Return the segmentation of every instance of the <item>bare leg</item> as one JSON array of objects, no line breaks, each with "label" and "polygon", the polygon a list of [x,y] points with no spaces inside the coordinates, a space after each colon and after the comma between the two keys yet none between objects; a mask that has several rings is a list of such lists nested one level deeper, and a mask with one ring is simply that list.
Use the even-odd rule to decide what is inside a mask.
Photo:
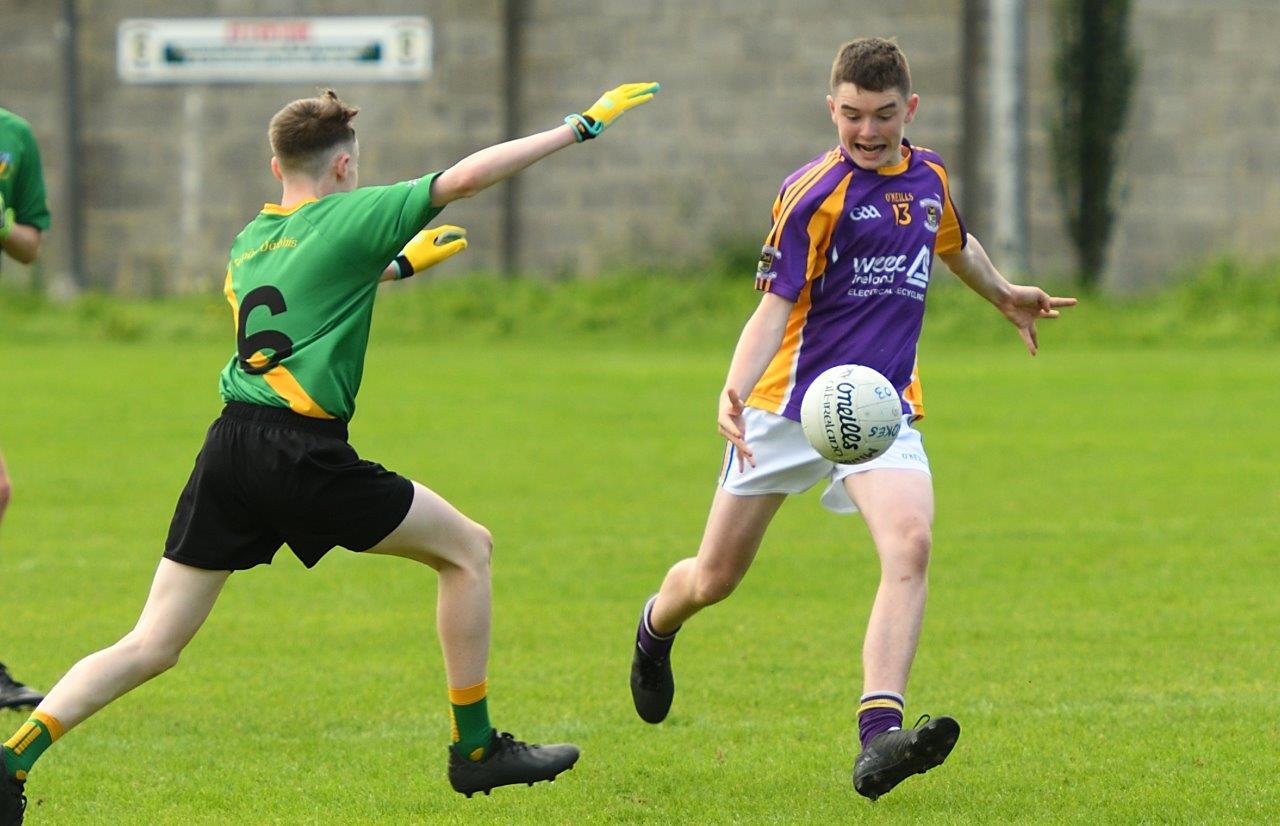
[{"label": "bare leg", "polygon": [[[439,495],[415,482],[415,497],[401,525],[368,552],[403,557],[431,566],[438,574],[437,629],[443,653],[453,715],[453,746],[449,752],[449,779],[454,790],[469,796],[480,790],[486,793],[495,786],[551,780],[575,763],[580,753],[575,745],[527,745],[506,735],[498,736],[489,724],[487,706],[479,704],[482,695],[469,699],[454,695],[485,683],[490,636],[491,591],[490,584],[491,535],[487,529],[462,514]],[[465,719],[463,707],[481,710]],[[482,742],[471,739],[481,735],[486,739]]]},{"label": "bare leg", "polygon": [[175,665],[181,652],[194,636],[208,616],[230,572],[205,570],[162,559],[155,575],[148,598],[135,628],[114,645],[83,658],[55,685],[37,709],[59,720],[65,730],[69,730],[117,698]]},{"label": "bare leg", "polygon": [[438,572],[437,629],[444,657],[448,685],[457,688],[476,685],[486,680],[490,635],[491,596],[490,579],[491,536],[487,529],[467,517],[436,493],[415,482],[414,500],[403,522],[390,534],[367,552],[408,558],[430,566]]},{"label": "bare leg", "polygon": [[927,594],[927,569],[931,545],[931,528],[934,510],[932,480],[926,473],[910,470],[883,469],[850,475],[843,480],[846,490],[863,515],[871,534],[881,562],[881,579],[868,623],[863,649],[864,691],[891,691],[904,694],[918,642]]},{"label": "bare leg", "polygon": [[785,494],[770,494],[754,496],[740,496],[718,489],[714,498],[697,556],[679,561],[667,573],[650,616],[651,626],[660,634],[670,633],[703,608],[727,598],[741,581],[753,561],[768,526],[785,499]]},{"label": "bare leg", "polygon": [[11,484],[6,469],[2,455],[0,455],[0,521],[2,521],[6,509],[11,495]]}]

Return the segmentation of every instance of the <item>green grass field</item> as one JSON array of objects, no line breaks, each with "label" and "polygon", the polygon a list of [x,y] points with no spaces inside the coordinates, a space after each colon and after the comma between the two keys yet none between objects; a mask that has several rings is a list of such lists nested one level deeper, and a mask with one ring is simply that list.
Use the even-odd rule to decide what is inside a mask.
[{"label": "green grass field", "polygon": [[[573,740],[585,750],[577,769],[555,783],[463,800],[445,782],[446,692],[433,626],[434,574],[409,562],[335,552],[309,574],[285,549],[272,566],[237,575],[178,667],[74,730],[42,759],[28,784],[28,823],[75,823],[872,822],[876,823],[1265,821],[1280,811],[1280,743],[1276,736],[1280,434],[1274,353],[1252,349],[1063,345],[1048,334],[1040,358],[1028,359],[1011,333],[997,345],[928,338],[921,353],[929,417],[923,426],[939,497],[929,609],[907,711],[954,714],[965,731],[949,763],[871,805],[851,789],[860,638],[879,573],[861,521],[826,514],[812,492],[785,507],[739,593],[689,624],[675,653],[678,696],[669,722],[651,728],[634,717],[626,684],[636,612],[671,562],[695,549],[721,457],[712,411],[732,340],[685,346],[506,342],[412,343],[374,339],[352,437],[359,451],[434,487],[496,535],[494,652],[490,680],[494,723],[535,741]],[[76,658],[116,640],[137,617],[178,495],[217,403],[215,378],[229,344],[74,339],[45,344],[8,342],[0,352],[0,442],[17,488],[0,540],[0,656],[19,677],[47,689]],[[5,737],[24,717],[0,713]]]}]

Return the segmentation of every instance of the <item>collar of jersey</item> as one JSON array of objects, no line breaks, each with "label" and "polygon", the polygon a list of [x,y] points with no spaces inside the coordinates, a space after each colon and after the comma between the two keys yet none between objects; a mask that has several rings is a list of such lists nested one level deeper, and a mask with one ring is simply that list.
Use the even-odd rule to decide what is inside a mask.
[{"label": "collar of jersey", "polygon": [[278,204],[268,203],[263,205],[262,212],[266,214],[284,216],[290,215],[302,207],[319,199],[312,197],[301,201],[289,208],[284,208]]},{"label": "collar of jersey", "polygon": [[[883,167],[875,170],[876,174],[887,176],[897,175],[907,171],[912,159],[913,149],[908,140],[904,137],[902,141],[902,147],[906,152],[900,163],[887,167]],[[856,165],[843,145],[839,145],[839,149],[842,155],[847,162],[855,167],[857,171],[862,172],[866,171]]]}]

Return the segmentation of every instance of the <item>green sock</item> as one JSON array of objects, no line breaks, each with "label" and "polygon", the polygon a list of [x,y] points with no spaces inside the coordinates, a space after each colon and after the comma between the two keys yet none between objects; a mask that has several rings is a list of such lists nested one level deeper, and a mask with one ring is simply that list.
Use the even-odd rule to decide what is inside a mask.
[{"label": "green sock", "polygon": [[49,715],[36,710],[28,720],[3,746],[2,753],[4,768],[8,775],[24,782],[28,773],[35,762],[47,748],[63,734],[63,727],[57,720]]},{"label": "green sock", "polygon": [[487,707],[487,680],[477,685],[461,689],[449,688],[449,694],[451,706],[452,740],[455,748],[464,756],[473,761],[483,760],[486,755],[492,738],[493,728],[490,723]]}]

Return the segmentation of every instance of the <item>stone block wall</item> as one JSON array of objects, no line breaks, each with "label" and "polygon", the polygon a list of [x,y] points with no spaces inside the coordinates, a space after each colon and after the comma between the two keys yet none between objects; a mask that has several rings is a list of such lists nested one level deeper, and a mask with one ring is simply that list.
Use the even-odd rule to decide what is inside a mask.
[{"label": "stone block wall", "polygon": [[[948,158],[963,212],[963,0],[908,0],[898,5],[811,0],[782,4],[764,0],[524,0],[520,63],[513,100],[505,97],[504,0],[383,0],[374,6],[343,0],[301,3],[278,0],[190,0],[180,14],[192,16],[426,14],[434,27],[433,75],[414,83],[333,83],[345,99],[360,106],[361,181],[385,183],[439,168],[504,137],[504,121],[512,114],[522,134],[551,127],[620,81],[659,80],[664,89],[655,103],[628,116],[600,141],[570,149],[524,173],[515,191],[519,267],[530,274],[593,273],[619,266],[686,267],[730,251],[749,260],[767,229],[769,208],[782,177],[835,142],[825,103],[830,62],[839,43],[862,34],[895,35],[907,51],[922,104],[908,136]],[[1214,252],[1260,256],[1280,253],[1280,142],[1271,139],[1279,120],[1280,54],[1271,41],[1280,29],[1280,4],[1270,0],[1135,0],[1133,26],[1143,65],[1124,151],[1121,221],[1114,238],[1108,284],[1116,290],[1139,290]],[[155,0],[80,0],[80,104],[85,280],[96,287],[137,294],[217,289],[227,248],[242,225],[280,192],[268,169],[267,120],[284,102],[316,91],[307,83],[152,86],[124,84],[115,73],[115,29],[122,18],[174,16],[174,4]],[[46,268],[55,273],[68,265],[57,219],[67,213],[59,5],[38,0],[7,0],[0,24],[0,104],[31,120],[42,147],[55,224],[47,239]],[[1054,99],[1050,69],[1052,35],[1046,2],[1028,2],[1028,220],[1033,271],[1065,274],[1072,261],[1049,168],[1046,117]],[[502,265],[504,195],[497,189],[449,207],[441,219],[467,226],[473,240],[466,256],[473,267],[495,269]],[[6,261],[3,278],[21,278],[21,268]]]}]

